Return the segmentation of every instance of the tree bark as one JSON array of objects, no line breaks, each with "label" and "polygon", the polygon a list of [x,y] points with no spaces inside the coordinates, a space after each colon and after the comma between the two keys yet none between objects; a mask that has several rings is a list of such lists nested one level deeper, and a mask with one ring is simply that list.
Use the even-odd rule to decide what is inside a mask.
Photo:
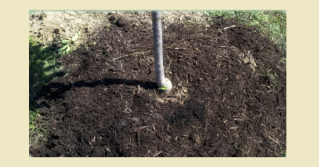
[{"label": "tree bark", "polygon": [[159,88],[163,87],[167,88],[165,92],[169,92],[171,90],[172,86],[172,84],[170,80],[164,76],[163,56],[163,50],[162,33],[161,14],[161,12],[157,11],[153,11],[152,13],[152,17],[153,35],[153,39],[154,59],[155,63],[156,81]]}]

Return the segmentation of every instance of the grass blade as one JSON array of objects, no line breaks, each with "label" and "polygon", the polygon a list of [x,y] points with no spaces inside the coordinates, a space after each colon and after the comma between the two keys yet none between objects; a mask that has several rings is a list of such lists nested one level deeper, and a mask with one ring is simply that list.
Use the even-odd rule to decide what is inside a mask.
[{"label": "grass blade", "polygon": [[68,43],[67,45],[64,46],[57,50],[60,51],[64,50],[68,47],[69,47]]},{"label": "grass blade", "polygon": [[75,35],[72,39],[73,42],[77,40],[79,36],[80,35],[76,34]]},{"label": "grass blade", "polygon": [[62,43],[63,44],[67,44],[71,41],[69,40],[62,40],[61,44]]}]

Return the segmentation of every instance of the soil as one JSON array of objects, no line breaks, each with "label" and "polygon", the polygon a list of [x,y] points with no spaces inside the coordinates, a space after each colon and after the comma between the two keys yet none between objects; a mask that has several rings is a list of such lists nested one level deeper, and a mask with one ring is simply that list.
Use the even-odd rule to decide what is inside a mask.
[{"label": "soil", "polygon": [[[47,139],[42,145],[30,147],[30,153],[36,157],[159,157],[280,157],[286,149],[286,73],[284,64],[278,64],[281,58],[286,57],[286,53],[280,51],[276,45],[268,39],[259,34],[254,28],[247,27],[238,23],[234,20],[225,20],[221,18],[217,18],[208,26],[179,23],[169,23],[163,35],[163,44],[165,75],[173,82],[173,88],[171,94],[167,95],[158,90],[155,80],[152,34],[152,29],[145,26],[136,28],[135,22],[121,16],[117,23],[111,19],[109,30],[97,26],[88,37],[88,41],[96,41],[88,48],[80,44],[77,50],[67,56],[62,57],[59,61],[64,63],[70,70],[68,75],[52,81],[46,85],[36,99],[36,103],[42,117],[37,123],[46,127],[48,135]],[[226,30],[222,28],[237,25]],[[267,70],[271,75],[265,74]]]},{"label": "soil", "polygon": [[[152,29],[152,17],[150,12],[146,12],[141,11],[137,12],[129,11],[114,11],[94,12],[72,11],[51,12],[41,11],[37,11],[32,14],[29,19],[29,26],[30,36],[37,41],[44,45],[55,45],[59,46],[61,39],[70,39],[77,33],[81,33],[81,38],[74,43],[74,46],[78,47],[79,45],[87,42],[87,35],[95,32],[97,28],[104,27],[105,29],[109,28],[110,24],[120,18],[123,18],[128,21],[128,24],[137,28],[141,28]],[[198,24],[203,24],[207,26],[207,21],[209,18],[205,16],[205,12],[193,12],[189,11],[179,12],[167,12],[163,11],[162,16],[163,30],[166,31],[167,27],[171,24],[177,23]]]}]

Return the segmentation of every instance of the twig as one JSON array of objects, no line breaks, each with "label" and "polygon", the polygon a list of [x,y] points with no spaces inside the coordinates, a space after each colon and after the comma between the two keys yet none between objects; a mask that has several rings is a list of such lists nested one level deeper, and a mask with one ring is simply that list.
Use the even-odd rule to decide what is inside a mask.
[{"label": "twig", "polygon": [[142,126],[144,127],[140,127],[139,130],[146,129],[144,128],[149,128],[151,126]]},{"label": "twig", "polygon": [[276,143],[276,144],[281,145],[279,143],[269,136],[267,137]]},{"label": "twig", "polygon": [[244,121],[244,119],[234,118],[234,120],[240,121]]},{"label": "twig", "polygon": [[140,85],[138,85],[137,89],[137,93],[140,93]]},{"label": "twig", "polygon": [[163,152],[161,151],[157,152],[156,155],[155,153],[153,157],[155,157],[159,155],[159,154]]},{"label": "twig", "polygon": [[235,25],[231,25],[233,26],[225,27],[224,30],[237,26]]}]

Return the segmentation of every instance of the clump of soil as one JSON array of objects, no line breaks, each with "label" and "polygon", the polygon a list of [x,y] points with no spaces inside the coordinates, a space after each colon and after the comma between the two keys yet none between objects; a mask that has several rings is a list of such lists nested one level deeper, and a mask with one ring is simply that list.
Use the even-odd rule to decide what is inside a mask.
[{"label": "clump of soil", "polygon": [[[155,156],[166,157],[200,157],[227,157],[231,156],[244,157],[264,157],[281,156],[286,148],[286,72],[277,67],[281,57],[286,57],[285,53],[281,53],[276,45],[260,35],[255,29],[246,27],[233,20],[227,20],[219,19],[209,26],[187,26],[181,23],[170,24],[163,35],[165,75],[173,82],[172,94],[168,95],[161,94],[157,89],[155,81],[152,35],[152,30],[146,27],[142,28],[134,28],[133,23],[125,18],[121,18],[116,22],[111,23],[109,31],[101,27],[97,27],[91,36],[97,43],[88,49],[79,45],[78,49],[68,56],[63,57],[61,61],[68,67],[72,67],[71,72],[66,77],[62,77],[50,82],[36,99],[42,117],[38,124],[48,124],[48,137],[42,146],[30,147],[30,153],[36,157],[47,156],[54,157],[58,156],[73,157],[83,156],[104,157],[151,157]],[[270,82],[269,76],[264,73],[269,69],[277,82]],[[224,31],[223,28],[232,25],[237,25]],[[249,60],[244,61],[248,54]]]}]

